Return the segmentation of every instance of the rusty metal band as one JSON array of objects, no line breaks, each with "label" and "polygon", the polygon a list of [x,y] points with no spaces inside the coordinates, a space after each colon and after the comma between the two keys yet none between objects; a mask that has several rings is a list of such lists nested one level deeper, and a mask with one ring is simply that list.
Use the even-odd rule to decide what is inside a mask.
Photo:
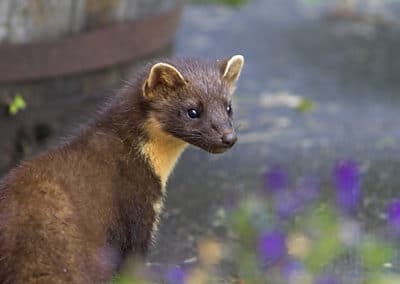
[{"label": "rusty metal band", "polygon": [[179,4],[172,10],[155,17],[128,23],[120,23],[111,25],[101,29],[58,40],[16,45],[0,45],[0,83],[13,83],[25,81],[31,81],[103,69],[109,66],[131,61],[153,53],[164,48],[172,41],[177,29],[183,4],[178,0]]}]

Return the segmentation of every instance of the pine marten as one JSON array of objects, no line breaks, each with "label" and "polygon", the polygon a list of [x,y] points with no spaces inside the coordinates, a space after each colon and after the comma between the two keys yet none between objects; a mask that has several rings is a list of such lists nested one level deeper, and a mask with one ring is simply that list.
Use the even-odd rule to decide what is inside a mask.
[{"label": "pine marten", "polygon": [[173,59],[147,66],[143,71],[108,102],[96,116],[75,135],[62,145],[16,167],[0,183],[0,283],[98,283],[110,281],[120,262],[129,255],[144,255],[152,241],[163,205],[167,180],[178,158],[189,143],[212,153],[221,153],[232,147],[237,139],[233,125],[231,99],[244,62],[242,55],[237,55],[225,60],[210,62],[194,59]]}]

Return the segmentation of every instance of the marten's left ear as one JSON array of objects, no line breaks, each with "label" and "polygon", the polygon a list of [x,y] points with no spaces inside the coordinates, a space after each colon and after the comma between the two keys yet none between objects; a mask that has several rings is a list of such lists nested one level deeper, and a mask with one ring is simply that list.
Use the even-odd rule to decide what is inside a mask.
[{"label": "marten's left ear", "polygon": [[241,71],[243,67],[244,61],[244,57],[241,55],[235,55],[228,60],[222,63],[221,68],[221,73],[224,80],[225,80],[233,89],[235,85],[240,76]]},{"label": "marten's left ear", "polygon": [[143,91],[144,95],[148,95],[151,96],[152,91],[158,86],[164,86],[172,88],[183,85],[187,84],[187,82],[179,71],[173,66],[169,64],[165,63],[158,63],[153,65],[143,86]]}]

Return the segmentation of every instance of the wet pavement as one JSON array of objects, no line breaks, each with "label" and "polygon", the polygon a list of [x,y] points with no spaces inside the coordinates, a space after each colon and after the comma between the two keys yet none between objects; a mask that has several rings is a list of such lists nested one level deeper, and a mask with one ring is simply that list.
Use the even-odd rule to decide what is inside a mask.
[{"label": "wet pavement", "polygon": [[[239,129],[239,143],[230,152],[220,156],[215,156],[193,148],[188,149],[182,157],[169,181],[167,202],[157,242],[150,257],[150,262],[180,264],[196,256],[196,241],[203,236],[217,236],[223,239],[225,233],[214,220],[219,211],[229,200],[259,192],[263,188],[262,175],[266,169],[277,163],[288,169],[291,177],[295,178],[310,173],[319,176],[324,184],[330,184],[332,167],[337,159],[352,158],[360,163],[363,176],[363,205],[358,217],[369,231],[378,232],[384,226],[385,220],[384,208],[389,199],[399,197],[400,175],[399,125],[400,89],[400,29],[397,23],[385,23],[333,20],[328,20],[322,16],[324,11],[304,6],[301,1],[281,0],[254,0],[240,9],[210,5],[188,5],[184,12],[183,22],[176,40],[175,49],[177,56],[194,56],[208,58],[219,58],[239,53],[244,55],[246,60],[236,97],[235,114]],[[300,112],[294,107],[295,103],[305,98],[311,100],[315,107],[311,112]]]}]

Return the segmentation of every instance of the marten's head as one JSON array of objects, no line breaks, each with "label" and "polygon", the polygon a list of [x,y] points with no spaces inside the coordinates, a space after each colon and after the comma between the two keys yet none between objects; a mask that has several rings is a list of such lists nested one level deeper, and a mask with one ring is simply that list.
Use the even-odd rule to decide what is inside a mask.
[{"label": "marten's head", "polygon": [[149,106],[149,112],[151,119],[155,121],[163,131],[179,139],[213,153],[221,153],[232,147],[238,139],[233,124],[232,96],[244,62],[243,56],[236,55],[229,59],[210,63],[192,59],[177,59],[156,64],[151,67],[143,84],[142,94]]}]

